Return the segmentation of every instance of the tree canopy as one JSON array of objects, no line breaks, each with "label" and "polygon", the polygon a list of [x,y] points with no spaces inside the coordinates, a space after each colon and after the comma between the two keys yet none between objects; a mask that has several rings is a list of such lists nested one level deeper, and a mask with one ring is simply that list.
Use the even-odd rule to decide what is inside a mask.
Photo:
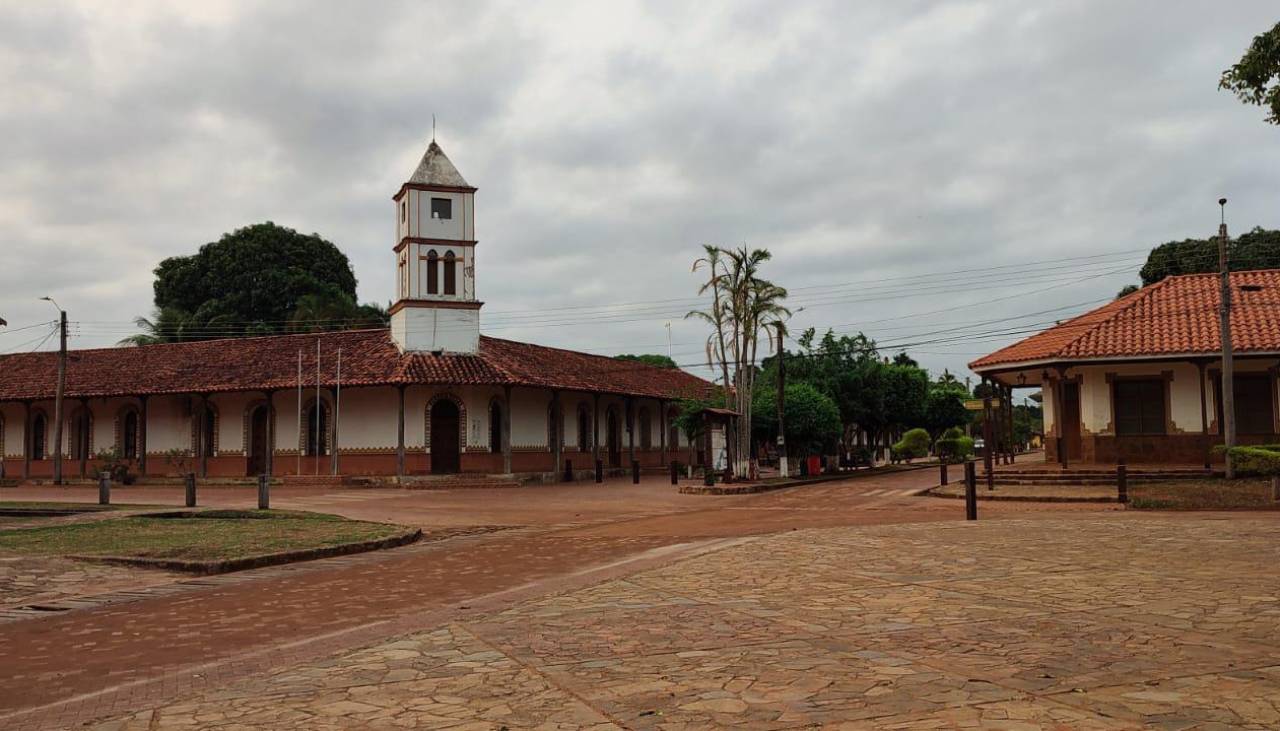
[{"label": "tree canopy", "polygon": [[200,247],[196,254],[166,258],[156,267],[154,287],[156,315],[135,320],[144,332],[121,342],[131,344],[207,339],[285,331],[307,331],[383,325],[386,321],[386,311],[376,305],[359,305],[356,300],[356,280],[348,258],[335,245],[316,234],[305,235],[269,221],[240,228]]},{"label": "tree canopy", "polygon": [[[792,455],[819,453],[831,449],[837,443],[841,430],[840,414],[836,404],[828,397],[806,382],[791,382],[786,384],[784,398],[784,411],[787,451]],[[755,437],[760,443],[776,441],[778,427],[776,389],[760,388],[755,393],[753,404],[756,414],[753,424]]]},{"label": "tree canopy", "polygon": [[1273,28],[1255,37],[1239,61],[1223,72],[1218,87],[1230,91],[1245,103],[1268,109],[1267,122],[1280,125],[1280,22]]},{"label": "tree canopy", "polygon": [[659,368],[674,369],[678,367],[677,363],[669,356],[656,354],[624,354],[615,356],[615,359],[620,360],[638,362]]},{"label": "tree canopy", "polygon": [[[1216,272],[1219,266],[1217,241],[1213,239],[1186,239],[1162,244],[1152,250],[1140,272],[1143,286],[1151,285],[1169,276],[1184,274]],[[1229,254],[1231,270],[1267,269],[1280,267],[1280,232],[1256,227],[1231,242]]]}]

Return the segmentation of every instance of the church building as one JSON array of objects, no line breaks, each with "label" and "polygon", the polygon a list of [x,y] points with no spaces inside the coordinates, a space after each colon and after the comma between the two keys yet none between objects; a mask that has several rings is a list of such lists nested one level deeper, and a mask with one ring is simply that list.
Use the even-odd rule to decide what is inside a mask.
[{"label": "church building", "polygon": [[580,476],[591,472],[598,457],[608,469],[627,470],[633,458],[649,469],[692,458],[689,442],[673,425],[680,398],[705,396],[712,384],[682,371],[481,335],[476,262],[475,192],[433,140],[415,171],[394,196],[397,298],[390,310],[390,328],[255,337],[71,351],[67,363],[62,444],[55,443],[56,352],[0,355],[0,465],[6,478],[52,477],[54,450],[62,449],[65,478],[92,476],[105,453],[115,452],[144,476],[172,475],[188,469],[207,477],[243,477],[264,474],[413,476],[464,473],[560,478],[569,467]]}]

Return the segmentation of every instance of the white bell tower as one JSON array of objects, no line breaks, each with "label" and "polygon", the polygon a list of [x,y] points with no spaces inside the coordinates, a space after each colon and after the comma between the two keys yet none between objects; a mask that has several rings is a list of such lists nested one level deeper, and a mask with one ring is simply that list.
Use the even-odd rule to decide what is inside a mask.
[{"label": "white bell tower", "polygon": [[476,353],[479,342],[479,311],[483,303],[476,299],[475,278],[474,187],[469,185],[433,139],[413,174],[394,197],[396,221],[397,299],[390,309],[392,338],[403,352]]}]

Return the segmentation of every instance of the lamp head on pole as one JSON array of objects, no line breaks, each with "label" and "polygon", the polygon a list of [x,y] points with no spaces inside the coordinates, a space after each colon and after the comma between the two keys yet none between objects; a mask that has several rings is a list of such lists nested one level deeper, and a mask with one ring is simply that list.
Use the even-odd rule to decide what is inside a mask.
[{"label": "lamp head on pole", "polygon": [[64,311],[53,298],[49,296],[45,296],[38,299],[45,301],[48,301],[60,312]]}]

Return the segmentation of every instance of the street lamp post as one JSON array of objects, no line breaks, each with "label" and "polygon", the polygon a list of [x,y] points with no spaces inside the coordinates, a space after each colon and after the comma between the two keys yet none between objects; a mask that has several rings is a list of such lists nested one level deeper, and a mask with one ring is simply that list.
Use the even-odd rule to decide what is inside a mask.
[{"label": "street lamp post", "polygon": [[55,401],[54,459],[53,472],[54,485],[62,485],[62,459],[63,443],[64,399],[66,376],[67,350],[67,314],[56,302],[52,297],[45,296],[39,299],[48,301],[59,311],[60,347],[59,352]]}]

